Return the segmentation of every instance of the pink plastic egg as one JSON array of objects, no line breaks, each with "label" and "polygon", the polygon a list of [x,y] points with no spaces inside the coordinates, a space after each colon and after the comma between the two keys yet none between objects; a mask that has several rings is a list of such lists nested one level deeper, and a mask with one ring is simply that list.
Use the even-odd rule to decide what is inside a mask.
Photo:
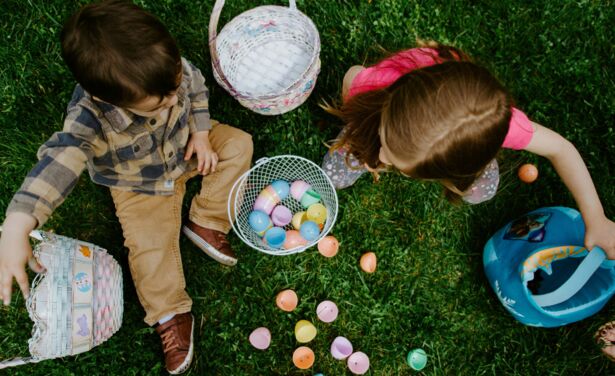
[{"label": "pink plastic egg", "polygon": [[356,352],[351,355],[348,358],[347,364],[350,371],[354,374],[360,375],[365,374],[368,370],[370,365],[368,356],[362,352]]},{"label": "pink plastic egg", "polygon": [[291,185],[290,190],[291,195],[295,200],[300,201],[304,193],[311,188],[310,184],[302,180],[296,180],[298,181],[294,181]]},{"label": "pink plastic egg", "polygon": [[273,187],[270,185],[263,189],[257,197],[253,209],[256,210],[260,210],[270,215],[275,206],[280,202],[280,198]]},{"label": "pink plastic egg", "polygon": [[271,334],[268,328],[264,327],[259,327],[252,332],[249,337],[249,340],[252,345],[253,346],[258,349],[263,350],[267,349],[269,347],[271,340]]},{"label": "pink plastic egg", "polygon": [[281,205],[277,205],[271,213],[271,218],[274,225],[278,226],[283,227],[290,223],[292,219],[293,215],[290,209],[285,206]]},{"label": "pink plastic egg", "polygon": [[284,243],[284,248],[286,249],[290,249],[306,245],[307,241],[301,237],[299,231],[295,230],[290,230],[286,231],[286,239]]},{"label": "pink plastic egg", "polygon": [[332,356],[337,360],[341,360],[345,359],[351,355],[353,351],[353,347],[351,343],[347,338],[341,336],[337,336],[333,341],[331,345],[330,351]]},{"label": "pink plastic egg", "polygon": [[324,322],[327,323],[333,322],[337,317],[339,312],[338,308],[334,302],[326,300],[320,303],[317,307],[316,312],[319,319]]},{"label": "pink plastic egg", "polygon": [[318,249],[319,253],[326,257],[332,257],[336,255],[338,251],[339,247],[339,243],[337,239],[333,236],[326,236],[318,242]]}]

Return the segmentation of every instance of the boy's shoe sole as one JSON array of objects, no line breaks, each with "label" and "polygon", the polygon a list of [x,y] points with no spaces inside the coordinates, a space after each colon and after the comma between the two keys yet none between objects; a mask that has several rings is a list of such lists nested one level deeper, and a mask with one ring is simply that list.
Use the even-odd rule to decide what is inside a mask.
[{"label": "boy's shoe sole", "polygon": [[237,264],[237,259],[228,256],[224,254],[208,243],[202,238],[185,225],[182,228],[182,232],[199,248],[210,257],[222,264],[229,266],[233,266]]}]

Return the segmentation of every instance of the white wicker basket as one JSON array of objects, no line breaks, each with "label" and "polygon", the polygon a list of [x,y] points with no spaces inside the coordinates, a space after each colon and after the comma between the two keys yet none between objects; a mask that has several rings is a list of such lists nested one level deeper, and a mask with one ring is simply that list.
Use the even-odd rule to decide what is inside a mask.
[{"label": "white wicker basket", "polygon": [[[254,166],[240,177],[234,184],[229,195],[228,204],[228,211],[229,219],[236,234],[249,246],[259,251],[273,255],[287,255],[301,252],[311,247],[328,234],[336,221],[338,210],[338,198],[332,182],[320,167],[311,161],[302,157],[291,155],[284,155],[259,159]],[[303,246],[299,246],[291,249],[279,249],[270,247],[253,231],[248,222],[248,218],[253,209],[254,203],[260,192],[274,180],[279,179],[291,182],[298,180],[302,180],[310,184],[313,189],[320,194],[322,203],[327,208],[327,217],[322,230],[317,238]],[[290,196],[280,202],[294,212],[305,210],[300,203]],[[284,229],[291,229],[292,225],[288,224]]]},{"label": "white wicker basket", "polygon": [[28,341],[31,358],[17,358],[0,362],[0,368],[4,368],[81,353],[89,350],[110,338],[121,327],[123,312],[123,280],[120,266],[105,250],[93,244],[42,231],[33,231],[30,236],[40,241],[33,251],[34,255],[46,270],[34,278],[26,305],[30,317],[34,323],[32,338]]},{"label": "white wicker basket", "polygon": [[287,112],[297,107],[305,101],[313,89],[320,69],[320,41],[318,31],[312,21],[296,8],[295,0],[289,0],[290,7],[274,6],[259,6],[243,13],[233,19],[217,34],[218,22],[225,0],[216,0],[209,23],[209,43],[214,77],[218,83],[244,106],[258,113],[266,115],[275,115]]}]

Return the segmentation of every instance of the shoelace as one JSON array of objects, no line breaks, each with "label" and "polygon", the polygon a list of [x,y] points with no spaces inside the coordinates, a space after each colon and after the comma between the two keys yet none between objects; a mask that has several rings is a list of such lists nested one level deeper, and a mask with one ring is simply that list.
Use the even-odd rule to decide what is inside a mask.
[{"label": "shoelace", "polygon": [[174,349],[178,348],[179,346],[176,340],[175,339],[175,332],[171,329],[160,335],[162,340],[163,348],[163,350],[165,354]]},{"label": "shoelace", "polygon": [[217,240],[223,245],[228,245],[229,243],[227,239],[226,240],[226,235],[220,232],[216,233]]}]

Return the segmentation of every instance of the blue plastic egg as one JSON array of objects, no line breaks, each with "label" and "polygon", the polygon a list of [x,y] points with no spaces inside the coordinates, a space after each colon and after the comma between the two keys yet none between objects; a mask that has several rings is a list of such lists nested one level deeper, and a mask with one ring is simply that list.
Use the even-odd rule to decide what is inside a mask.
[{"label": "blue plastic egg", "polygon": [[268,229],[270,229],[273,225],[273,224],[268,214],[259,210],[255,210],[250,213],[248,218],[248,222],[250,226],[258,235],[262,237]]},{"label": "blue plastic egg", "polygon": [[279,196],[280,200],[283,200],[287,198],[289,194],[290,188],[290,187],[289,183],[283,180],[276,180],[271,183],[271,185]]},{"label": "blue plastic egg", "polygon": [[309,220],[302,223],[300,229],[300,233],[303,238],[308,241],[312,241],[319,237],[320,232],[319,225],[314,222]]},{"label": "blue plastic egg", "polygon": [[266,231],[264,237],[265,242],[272,248],[281,248],[283,245],[286,238],[286,233],[284,229],[280,227],[273,227]]}]

